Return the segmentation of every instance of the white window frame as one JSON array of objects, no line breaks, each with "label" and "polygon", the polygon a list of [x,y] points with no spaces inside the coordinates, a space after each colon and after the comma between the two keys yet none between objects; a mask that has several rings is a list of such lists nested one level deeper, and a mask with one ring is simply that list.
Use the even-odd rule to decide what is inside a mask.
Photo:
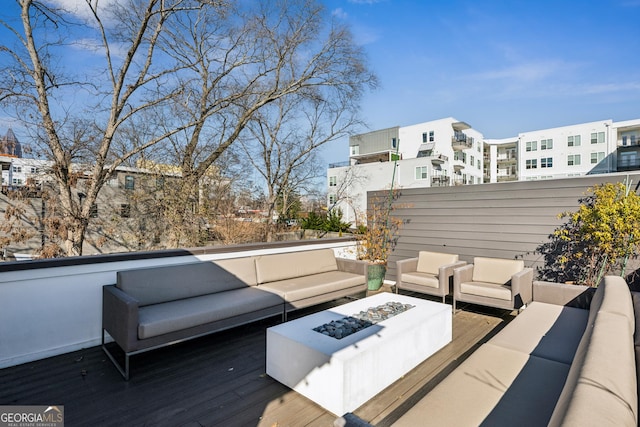
[{"label": "white window frame", "polygon": [[567,146],[570,147],[574,147],[581,146],[581,136],[579,135],[572,135],[567,137]]},{"label": "white window frame", "polygon": [[525,151],[528,152],[537,151],[537,141],[527,141],[525,145]]},{"label": "white window frame", "polygon": [[416,166],[415,171],[415,179],[418,180],[423,180],[428,179],[428,167],[426,166]]},{"label": "white window frame", "polygon": [[568,155],[567,160],[567,166],[577,166],[581,165],[581,155],[579,154],[576,154],[572,155]]},{"label": "white window frame", "polygon": [[337,186],[337,176],[330,176],[329,179],[329,187],[333,187]]},{"label": "white window frame", "polygon": [[540,142],[540,149],[543,150],[549,150],[553,148],[553,139],[551,138],[547,139],[542,139]]},{"label": "white window frame", "polygon": [[527,159],[526,162],[526,169],[537,169],[537,159]]},{"label": "white window frame", "polygon": [[541,158],[540,161],[540,167],[543,168],[549,168],[553,167],[553,157],[548,157],[544,158]]}]

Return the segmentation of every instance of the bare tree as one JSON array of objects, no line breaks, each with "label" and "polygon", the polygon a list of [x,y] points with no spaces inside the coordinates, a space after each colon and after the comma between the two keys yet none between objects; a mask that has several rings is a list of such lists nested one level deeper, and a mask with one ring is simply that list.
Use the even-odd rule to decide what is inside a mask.
[{"label": "bare tree", "polygon": [[[188,64],[191,74],[181,73],[180,86],[184,89],[170,114],[182,121],[194,121],[195,125],[185,130],[184,135],[172,138],[173,154],[177,163],[181,165],[183,202],[174,204],[176,211],[171,215],[185,227],[191,222],[190,213],[199,192],[201,180],[220,157],[243,133],[246,127],[263,110],[273,102],[290,98],[315,98],[317,109],[309,114],[325,114],[331,103],[322,97],[332,96],[343,101],[347,100],[355,105],[366,88],[376,86],[375,76],[367,69],[363,51],[354,44],[348,29],[330,20],[322,6],[314,0],[285,0],[276,2],[263,0],[250,7],[228,9],[228,15],[212,17],[203,13],[188,19],[174,21],[170,36],[163,45],[167,53],[179,63]],[[314,137],[319,138],[321,130],[316,128]],[[174,245],[187,243],[176,239]],[[291,101],[283,101],[282,105],[291,105]],[[262,117],[272,115],[270,111],[264,113]],[[311,145],[320,145],[318,138]]]},{"label": "bare tree", "polygon": [[[193,0],[131,0],[114,4],[108,10],[98,6],[98,0],[87,0],[82,4],[89,17],[83,20],[63,9],[52,7],[50,2],[31,0],[16,0],[20,10],[20,28],[7,21],[1,23],[15,36],[0,47],[4,66],[0,73],[0,102],[13,109],[34,130],[42,144],[44,155],[53,161],[52,174],[56,180],[61,212],[61,230],[65,231],[64,250],[67,255],[80,255],[92,208],[103,185],[116,168],[130,157],[177,132],[187,124],[155,134],[149,139],[117,156],[112,151],[112,143],[119,138],[119,131],[122,126],[147,110],[158,108],[181,91],[172,78],[186,65],[159,59],[156,46],[168,20],[177,15],[215,6]],[[70,49],[91,48],[94,52],[91,65],[83,64],[87,69],[74,70]],[[84,197],[78,198],[75,188],[78,174],[90,178]],[[58,60],[64,56],[72,63],[66,68]]]},{"label": "bare tree", "polygon": [[[267,200],[268,218],[271,219],[286,212],[293,191],[299,194],[310,192],[324,171],[319,162],[317,149],[327,143],[346,135],[360,123],[357,117],[357,105],[353,104],[351,99],[343,98],[340,93],[313,91],[281,99],[259,113],[249,124],[250,133],[243,141],[243,146],[251,163],[257,172],[264,180],[267,190]],[[268,241],[272,239],[273,226],[267,236]]]}]

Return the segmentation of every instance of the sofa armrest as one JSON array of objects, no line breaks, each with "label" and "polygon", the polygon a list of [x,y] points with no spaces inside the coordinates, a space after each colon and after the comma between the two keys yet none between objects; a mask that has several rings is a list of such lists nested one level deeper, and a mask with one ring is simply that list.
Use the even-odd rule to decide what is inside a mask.
[{"label": "sofa armrest", "polygon": [[336,258],[338,270],[351,273],[362,275],[367,277],[367,270],[368,262],[361,260],[356,260],[345,258]]},{"label": "sofa armrest", "polygon": [[402,274],[410,272],[414,272],[417,271],[418,258],[417,257],[413,258],[405,259],[396,261],[396,289],[402,288]]},{"label": "sofa armrest", "polygon": [[473,272],[474,264],[468,264],[458,268],[455,268],[453,272],[454,282],[454,295],[457,291],[458,295],[460,291],[460,284],[462,283],[471,281],[473,276]]},{"label": "sofa armrest", "polygon": [[512,298],[514,298],[519,295],[522,301],[514,301],[514,307],[519,308],[518,305],[527,304],[531,302],[533,298],[533,290],[532,286],[533,280],[533,268],[524,268],[523,270],[513,275],[511,280]]},{"label": "sofa armrest", "polygon": [[533,301],[579,308],[588,310],[596,288],[586,286],[542,281],[533,281]]},{"label": "sofa armrest", "polygon": [[465,266],[467,264],[466,261],[458,261],[453,263],[440,266],[439,269],[438,280],[439,278],[440,287],[444,289],[448,289],[449,283],[449,278],[453,277],[454,271],[457,268]]},{"label": "sofa armrest", "polygon": [[135,344],[138,340],[139,306],[138,301],[118,288],[114,285],[105,285],[103,291],[102,328],[107,331],[112,338],[116,341],[125,352],[135,351]]}]

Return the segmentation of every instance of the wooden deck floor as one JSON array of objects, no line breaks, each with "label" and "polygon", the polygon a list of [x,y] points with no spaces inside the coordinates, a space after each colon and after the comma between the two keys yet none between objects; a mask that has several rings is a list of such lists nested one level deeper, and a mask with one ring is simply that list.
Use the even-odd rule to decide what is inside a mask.
[{"label": "wooden deck floor", "polygon": [[[279,322],[275,318],[132,357],[131,381],[125,382],[98,346],[18,366],[0,370],[0,405],[64,405],[66,426],[262,426],[271,427],[294,426],[332,426],[336,416],[265,375],[265,352],[266,328]],[[506,324],[512,317],[509,312],[467,306],[455,314],[453,319],[453,339],[451,343],[355,411],[356,416],[376,426],[389,426],[432,388],[482,342]],[[312,312],[308,310],[296,313],[295,318]],[[313,312],[328,307],[316,306]]]}]

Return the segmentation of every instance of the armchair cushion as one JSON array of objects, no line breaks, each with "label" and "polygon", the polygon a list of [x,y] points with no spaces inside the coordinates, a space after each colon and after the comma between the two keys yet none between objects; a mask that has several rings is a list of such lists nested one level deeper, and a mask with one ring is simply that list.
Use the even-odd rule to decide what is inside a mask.
[{"label": "armchair cushion", "polygon": [[458,261],[458,254],[450,254],[425,251],[420,251],[418,257],[417,272],[426,273],[436,276],[439,274],[439,268],[442,266],[452,264]]},{"label": "armchair cushion", "polygon": [[439,280],[437,276],[433,274],[421,272],[413,272],[409,273],[402,273],[402,281],[429,287],[437,289],[439,286]]},{"label": "armchair cushion", "polygon": [[460,289],[461,293],[493,298],[510,301],[512,297],[512,291],[510,286],[486,282],[477,282],[465,282],[460,284]]},{"label": "armchair cushion", "polygon": [[520,260],[500,259],[492,258],[474,257],[474,263],[472,281],[475,282],[484,282],[505,285],[509,284],[512,278],[512,276],[524,269],[524,261]]}]

